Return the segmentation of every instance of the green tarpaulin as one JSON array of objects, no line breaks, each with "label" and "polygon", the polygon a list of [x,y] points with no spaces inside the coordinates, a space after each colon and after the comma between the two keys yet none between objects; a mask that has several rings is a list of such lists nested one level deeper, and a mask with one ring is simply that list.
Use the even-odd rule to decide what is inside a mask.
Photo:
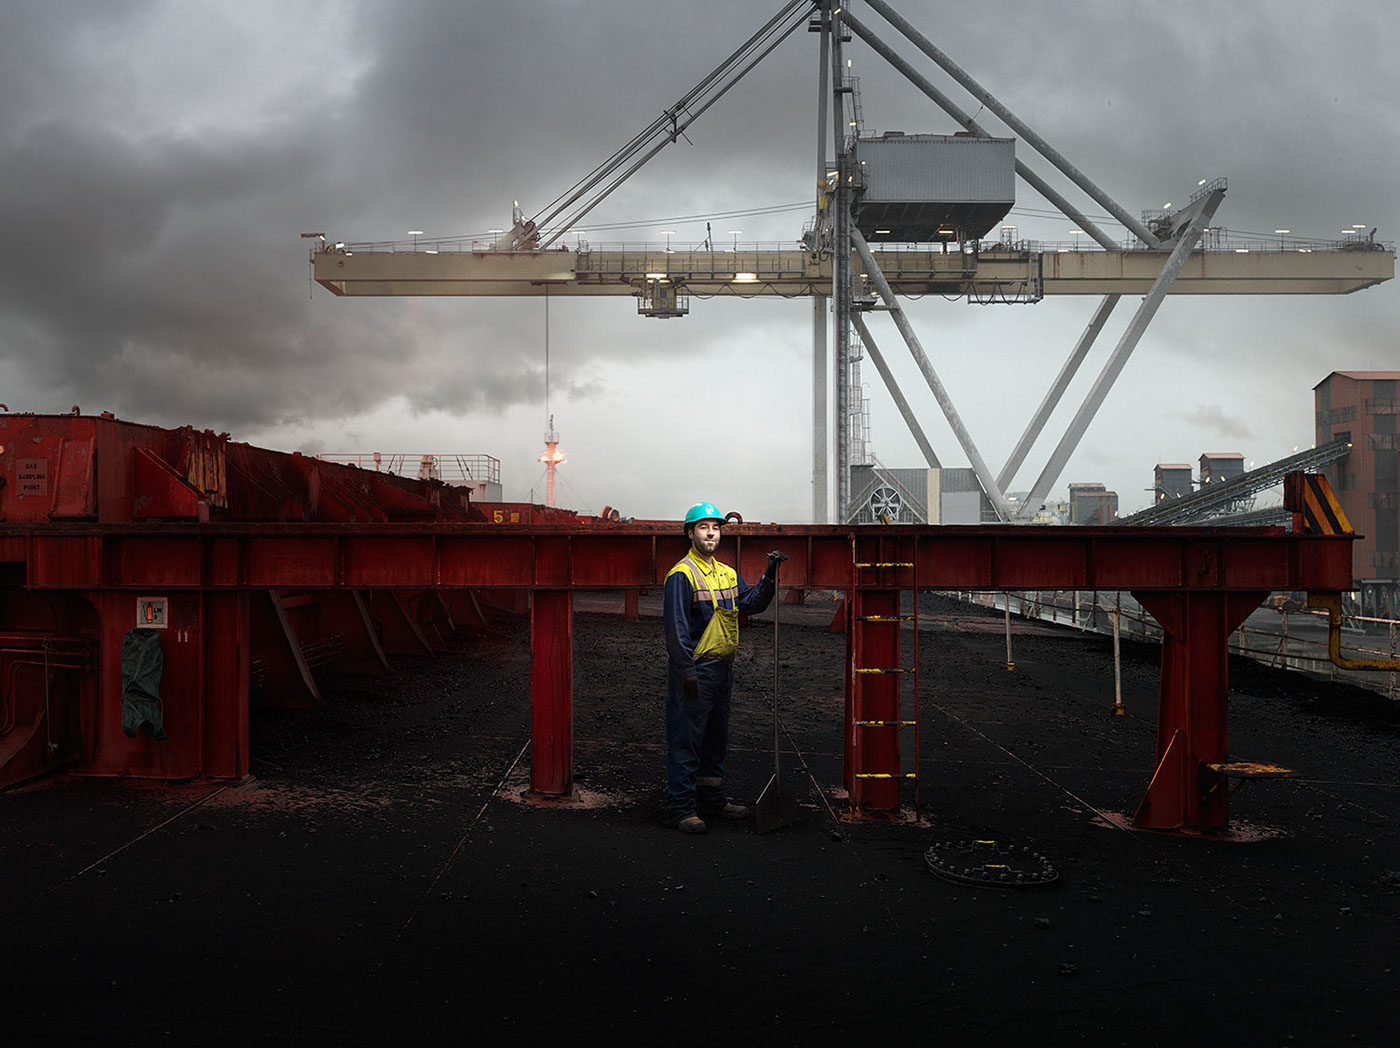
[{"label": "green tarpaulin", "polygon": [[125,634],[121,652],[122,690],[122,731],[129,737],[135,737],[143,725],[148,726],[153,739],[157,741],[169,741],[163,729],[162,712],[159,689],[163,670],[163,653],[161,645],[161,630],[134,627]]}]

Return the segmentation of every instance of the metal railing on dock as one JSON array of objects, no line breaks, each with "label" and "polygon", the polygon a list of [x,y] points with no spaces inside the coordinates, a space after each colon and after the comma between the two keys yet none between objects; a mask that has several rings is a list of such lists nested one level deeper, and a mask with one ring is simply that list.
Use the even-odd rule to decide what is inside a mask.
[{"label": "metal railing on dock", "polygon": [[[1228,652],[1254,659],[1268,665],[1350,683],[1379,693],[1393,700],[1400,699],[1400,684],[1395,673],[1358,672],[1340,669],[1329,660],[1325,610],[1279,608],[1279,629],[1269,630],[1247,622],[1229,636]],[[1155,620],[1126,593],[1031,591],[1015,593],[959,591],[949,594],[959,600],[1002,611],[1018,617],[1068,626],[1082,631],[1113,635],[1115,615],[1123,639],[1159,642],[1163,632]],[[1397,658],[1400,648],[1400,620],[1351,615],[1346,621],[1343,653],[1349,657]],[[1301,636],[1297,628],[1302,623],[1316,623],[1323,627],[1321,637]]]}]

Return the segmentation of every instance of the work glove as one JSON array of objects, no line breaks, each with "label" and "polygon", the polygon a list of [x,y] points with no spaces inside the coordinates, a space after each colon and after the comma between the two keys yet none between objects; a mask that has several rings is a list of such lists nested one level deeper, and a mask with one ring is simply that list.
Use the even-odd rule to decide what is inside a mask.
[{"label": "work glove", "polygon": [[767,566],[764,577],[770,581],[776,581],[779,565],[783,562],[789,559],[787,555],[780,551],[776,550],[769,553],[767,559]]},{"label": "work glove", "polygon": [[684,678],[682,684],[684,693],[686,698],[691,701],[696,701],[699,697],[699,685],[698,678]]}]

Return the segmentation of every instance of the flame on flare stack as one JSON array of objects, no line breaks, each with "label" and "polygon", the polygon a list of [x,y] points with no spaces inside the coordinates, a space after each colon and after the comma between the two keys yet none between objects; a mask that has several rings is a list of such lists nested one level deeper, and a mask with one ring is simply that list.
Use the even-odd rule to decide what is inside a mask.
[{"label": "flame on flare stack", "polygon": [[555,484],[557,467],[567,461],[564,455],[558,448],[559,438],[554,426],[553,416],[550,415],[548,429],[544,436],[546,448],[538,460],[547,465],[547,507],[555,507]]}]

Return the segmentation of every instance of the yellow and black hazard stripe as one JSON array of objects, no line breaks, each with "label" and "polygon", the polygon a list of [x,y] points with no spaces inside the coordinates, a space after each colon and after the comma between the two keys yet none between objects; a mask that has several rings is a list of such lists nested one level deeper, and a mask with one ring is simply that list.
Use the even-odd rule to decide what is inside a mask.
[{"label": "yellow and black hazard stripe", "polygon": [[1353,529],[1325,475],[1298,473],[1288,475],[1286,487],[1286,504],[1293,512],[1304,533],[1340,535],[1353,534]]}]

